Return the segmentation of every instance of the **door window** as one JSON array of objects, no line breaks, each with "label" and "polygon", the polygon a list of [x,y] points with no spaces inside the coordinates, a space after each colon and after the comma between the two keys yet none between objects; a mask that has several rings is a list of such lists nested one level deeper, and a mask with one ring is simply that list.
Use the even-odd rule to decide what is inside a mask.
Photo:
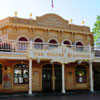
[{"label": "door window", "polygon": [[76,67],[76,82],[79,83],[86,83],[87,81],[86,68],[85,66],[80,65]]}]

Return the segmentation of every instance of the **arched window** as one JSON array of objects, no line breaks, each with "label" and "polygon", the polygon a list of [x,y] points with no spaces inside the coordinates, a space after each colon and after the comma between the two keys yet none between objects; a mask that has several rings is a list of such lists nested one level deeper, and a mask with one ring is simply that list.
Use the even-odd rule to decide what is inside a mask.
[{"label": "arched window", "polygon": [[82,65],[78,65],[77,67],[76,65],[76,82],[79,83],[86,83],[87,82],[87,78],[86,67]]},{"label": "arched window", "polygon": [[77,42],[76,45],[77,46],[76,49],[78,51],[83,51],[83,44],[81,42]]},{"label": "arched window", "polygon": [[17,84],[27,84],[28,82],[28,66],[25,64],[16,64],[14,67],[14,83]]},{"label": "arched window", "polygon": [[24,37],[20,37],[22,38],[19,38],[18,42],[19,40],[18,45],[19,50],[23,50],[24,51],[25,50],[26,52],[28,45],[27,41],[29,41]]},{"label": "arched window", "polygon": [[3,68],[2,64],[0,64],[0,84],[2,84],[2,68]]},{"label": "arched window", "polygon": [[58,47],[57,42],[56,40],[52,39],[49,41],[49,49],[52,49]]},{"label": "arched window", "polygon": [[71,45],[70,42],[66,40],[67,41],[62,42],[66,45]]},{"label": "arched window", "polygon": [[67,40],[66,40],[62,43],[68,47],[71,47],[71,43]]},{"label": "arched window", "polygon": [[83,44],[81,42],[77,42],[76,45],[83,46]]},{"label": "arched window", "polygon": [[20,40],[18,41],[26,41],[28,40],[24,37],[22,37],[18,39]]},{"label": "arched window", "polygon": [[42,45],[43,41],[39,38],[38,38],[34,40],[35,44],[35,49],[43,49],[43,43]]}]

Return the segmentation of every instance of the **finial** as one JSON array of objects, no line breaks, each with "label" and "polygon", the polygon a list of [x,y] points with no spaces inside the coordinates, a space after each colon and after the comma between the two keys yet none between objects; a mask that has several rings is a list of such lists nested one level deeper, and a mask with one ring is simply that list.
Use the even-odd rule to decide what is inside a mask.
[{"label": "finial", "polygon": [[71,25],[73,21],[71,18],[70,21]]},{"label": "finial", "polygon": [[31,14],[30,12],[29,17],[32,18],[32,13]]},{"label": "finial", "polygon": [[83,21],[80,23],[83,25],[86,23]]},{"label": "finial", "polygon": [[15,17],[19,14],[18,13],[16,10],[14,13]]}]

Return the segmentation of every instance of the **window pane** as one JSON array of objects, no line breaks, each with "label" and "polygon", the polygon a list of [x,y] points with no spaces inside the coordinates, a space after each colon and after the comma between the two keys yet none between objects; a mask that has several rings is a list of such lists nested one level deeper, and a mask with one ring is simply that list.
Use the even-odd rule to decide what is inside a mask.
[{"label": "window pane", "polygon": [[16,64],[14,68],[27,68],[29,67],[25,64]]},{"label": "window pane", "polygon": [[43,45],[41,44],[35,44],[35,49],[43,49]]},{"label": "window pane", "polygon": [[0,68],[2,68],[2,65],[0,63]]},{"label": "window pane", "polygon": [[23,83],[28,83],[28,70],[24,70],[23,73]]},{"label": "window pane", "polygon": [[49,45],[49,49],[53,49],[59,47],[56,45]]},{"label": "window pane", "polygon": [[83,47],[76,47],[76,50],[79,51],[83,51]]},{"label": "window pane", "polygon": [[76,82],[79,83],[86,83],[87,81],[86,68],[85,67],[80,65],[81,66],[77,66],[76,69]]},{"label": "window pane", "polygon": [[23,83],[23,77],[19,76],[19,83]]},{"label": "window pane", "polygon": [[[20,84],[24,84],[28,83],[28,70],[26,69],[24,69],[28,67],[29,66],[24,65],[26,64],[20,65],[22,64],[17,64],[17,67],[14,71],[14,83]],[[18,65],[19,65],[19,66],[18,67]],[[18,69],[17,70],[17,68],[18,68]],[[20,68],[22,69],[19,69]],[[24,68],[24,67],[25,67],[25,68]]]},{"label": "window pane", "polygon": [[14,83],[19,83],[19,77],[21,77],[21,70],[14,70]]}]

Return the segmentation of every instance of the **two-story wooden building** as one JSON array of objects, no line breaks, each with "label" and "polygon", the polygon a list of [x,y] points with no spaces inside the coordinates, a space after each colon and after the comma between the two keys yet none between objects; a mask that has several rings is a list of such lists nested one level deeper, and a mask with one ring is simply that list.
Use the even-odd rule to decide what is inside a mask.
[{"label": "two-story wooden building", "polygon": [[[64,93],[69,90],[88,90],[93,91],[94,76],[92,69],[92,64],[97,65],[95,61],[94,51],[91,47],[95,46],[94,45],[93,37],[93,33],[90,32],[90,28],[86,26],[82,25],[81,26],[73,24],[59,16],[55,14],[46,14],[40,17],[36,17],[36,19],[29,18],[29,19],[20,18],[15,16],[16,17],[9,17],[4,19],[0,21],[0,92],[13,92],[28,91],[29,94],[32,94],[32,91],[51,92],[60,92]],[[100,62],[99,58],[97,59],[98,63]]]}]

